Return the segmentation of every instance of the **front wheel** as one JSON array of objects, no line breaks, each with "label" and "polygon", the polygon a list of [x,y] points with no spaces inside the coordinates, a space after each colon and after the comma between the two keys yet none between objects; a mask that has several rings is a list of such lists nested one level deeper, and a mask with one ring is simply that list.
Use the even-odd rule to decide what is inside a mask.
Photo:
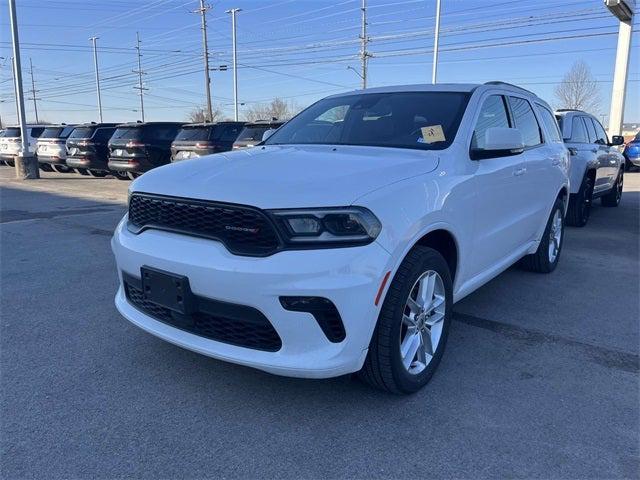
[{"label": "front wheel", "polygon": [[611,190],[605,195],[601,199],[601,204],[605,207],[617,207],[620,203],[623,189],[624,175],[622,171],[620,171],[615,183]]},{"label": "front wheel", "polygon": [[521,266],[527,270],[542,273],[551,273],[557,266],[562,248],[564,237],[564,204],[561,199],[557,199],[553,207],[537,250],[534,254],[527,255],[520,262]]},{"label": "front wheel", "polygon": [[453,300],[451,275],[446,261],[438,251],[425,247],[415,247],[409,253],[400,266],[390,286],[379,315],[378,321],[371,340],[367,356],[363,367],[359,374],[362,379],[374,387],[396,394],[406,394],[416,392],[428,383],[437,368],[443,354],[450,326]]}]

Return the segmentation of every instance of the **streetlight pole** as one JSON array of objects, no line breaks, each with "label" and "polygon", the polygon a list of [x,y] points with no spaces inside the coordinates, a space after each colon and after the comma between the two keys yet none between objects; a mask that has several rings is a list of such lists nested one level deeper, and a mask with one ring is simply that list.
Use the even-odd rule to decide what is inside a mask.
[{"label": "streetlight pole", "polygon": [[362,0],[361,7],[361,33],[360,37],[361,41],[361,50],[360,54],[361,62],[361,72],[359,75],[362,81],[362,89],[367,89],[367,78],[368,60],[369,54],[367,50],[368,41],[367,32],[367,0]]},{"label": "streetlight pole", "polygon": [[90,38],[93,46],[94,65],[96,82],[97,96],[98,106],[99,120],[102,124],[103,120],[103,117],[101,100],[101,96],[100,85],[98,64],[97,55],[97,51],[96,42],[99,37],[94,36]]},{"label": "streetlight pole", "polygon": [[605,5],[611,12],[615,16],[619,19],[619,31],[617,48],[615,60],[615,66],[608,129],[609,135],[621,135],[622,129],[627,80],[628,76],[628,67],[631,47],[632,27],[635,5],[635,0],[604,0]]},{"label": "streetlight pole", "polygon": [[18,25],[16,11],[15,0],[8,0],[12,35],[14,83],[18,108],[18,120],[21,132],[21,148],[15,160],[16,176],[19,179],[39,179],[39,170],[36,157],[29,151],[28,138],[25,117],[25,113],[23,89],[20,59]]},{"label": "streetlight pole", "polygon": [[207,106],[207,119],[209,122],[213,122],[212,104],[210,86],[211,84],[209,66],[209,56],[207,36],[206,12],[212,7],[205,5],[204,0],[200,0],[200,8],[196,11],[201,14],[201,24],[203,48],[203,54],[205,78],[205,86]]},{"label": "streetlight pole", "polygon": [[233,61],[233,74],[234,96],[234,117],[235,121],[238,121],[238,97],[237,74],[237,53],[236,30],[236,14],[242,10],[239,8],[232,8],[234,9],[227,10],[226,13],[230,13],[232,18],[232,39]]},{"label": "streetlight pole", "polygon": [[432,76],[432,84],[437,84],[437,74],[438,56],[439,42],[440,24],[440,20],[441,0],[436,0],[436,11],[434,41],[433,55]]}]

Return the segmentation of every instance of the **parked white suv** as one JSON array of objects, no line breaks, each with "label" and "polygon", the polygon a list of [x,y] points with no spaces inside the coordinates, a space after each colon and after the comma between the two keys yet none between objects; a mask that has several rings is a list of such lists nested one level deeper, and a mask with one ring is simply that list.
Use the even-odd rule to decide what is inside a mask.
[{"label": "parked white suv", "polygon": [[549,106],[527,90],[495,82],[483,85],[428,85],[376,88],[328,97],[310,106],[254,149],[218,154],[155,169],[136,180],[130,187],[129,211],[116,228],[112,243],[121,283],[115,302],[120,313],[137,326],[165,340],[205,355],[283,375],[322,378],[360,371],[363,378],[375,386],[397,393],[414,392],[428,382],[441,359],[450,326],[453,304],[519,260],[532,271],[550,272],[556,267],[562,246],[564,216],[568,194],[568,156]]},{"label": "parked white suv", "polygon": [[[21,132],[19,126],[11,126],[6,128],[2,137],[0,137],[0,159],[9,165],[14,167],[14,161],[20,150],[21,146]],[[42,125],[28,125],[26,126],[28,137],[28,147],[30,152],[35,153],[37,140],[44,130],[46,126]]]},{"label": "parked white suv", "polygon": [[621,200],[624,177],[625,158],[616,147],[624,143],[624,136],[613,136],[611,143],[604,129],[600,123],[594,116],[579,110],[557,110],[555,114],[561,129],[563,138],[571,154],[570,181],[571,186],[569,208],[567,214],[567,221],[569,225],[582,227],[588,222],[592,200],[600,197],[602,205],[608,207],[617,207]]}]

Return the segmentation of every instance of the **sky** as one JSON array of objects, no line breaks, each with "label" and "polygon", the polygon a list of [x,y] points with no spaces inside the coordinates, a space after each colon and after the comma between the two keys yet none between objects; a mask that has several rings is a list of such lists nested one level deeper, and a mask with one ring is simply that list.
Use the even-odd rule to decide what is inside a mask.
[{"label": "sky", "polygon": [[[140,119],[137,80],[136,32],[140,35],[146,120],[186,121],[190,111],[205,104],[202,42],[198,0],[16,0],[25,90],[32,88],[29,63],[31,59],[40,121],[76,123],[98,120],[91,36],[97,36],[104,121],[122,122]],[[207,16],[211,68],[227,65],[227,71],[211,71],[213,103],[227,118],[233,115],[232,49],[230,8],[242,8],[237,17],[239,117],[251,106],[280,97],[302,108],[327,95],[360,88],[361,79],[351,67],[359,71],[361,0],[209,0]],[[600,109],[595,113],[607,124],[617,41],[618,22],[598,0],[442,0],[438,82],[480,83],[497,79],[523,86],[555,106],[554,88],[577,59],[587,63],[599,86]],[[431,82],[436,0],[368,0],[369,87]],[[0,0],[0,115],[4,125],[17,122],[11,71],[11,38],[7,0]],[[640,122],[638,27],[634,26],[624,122]],[[35,120],[33,100],[26,100],[27,120]]]}]

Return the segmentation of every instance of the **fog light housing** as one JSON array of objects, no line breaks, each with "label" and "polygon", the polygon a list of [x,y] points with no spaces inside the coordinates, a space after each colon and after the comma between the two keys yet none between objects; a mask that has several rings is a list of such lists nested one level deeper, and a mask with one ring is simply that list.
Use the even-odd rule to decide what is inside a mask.
[{"label": "fog light housing", "polygon": [[328,340],[333,343],[339,343],[345,339],[346,334],[341,317],[335,305],[328,299],[322,297],[304,296],[280,296],[280,302],[284,309],[291,311],[304,312],[312,314]]}]

